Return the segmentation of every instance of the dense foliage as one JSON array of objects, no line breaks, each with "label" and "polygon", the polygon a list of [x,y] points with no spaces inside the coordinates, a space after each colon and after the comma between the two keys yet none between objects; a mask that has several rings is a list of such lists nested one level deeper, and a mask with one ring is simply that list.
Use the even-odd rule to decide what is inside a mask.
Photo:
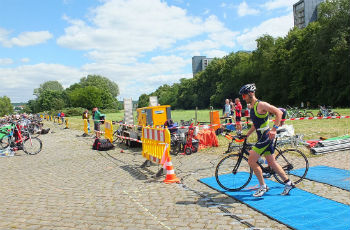
[{"label": "dense foliage", "polygon": [[[318,21],[311,23],[304,29],[292,28],[284,38],[274,38],[269,35],[265,35],[257,39],[257,49],[251,52],[240,52],[232,53],[220,59],[214,59],[207,68],[190,79],[181,79],[179,83],[159,87],[152,95],[157,95],[161,104],[170,104],[173,108],[192,109],[196,107],[205,108],[211,106],[218,107],[223,104],[225,98],[236,98],[240,87],[247,83],[257,83],[257,97],[280,106],[287,105],[298,105],[302,102],[308,102],[313,107],[323,104],[334,106],[350,106],[350,51],[349,47],[350,41],[350,5],[349,0],[332,0],[320,4],[318,10]],[[146,99],[149,95],[142,95],[139,99],[139,106],[147,103]]]},{"label": "dense foliage", "polygon": [[0,97],[0,116],[2,116],[10,114],[13,112],[13,105],[11,103],[10,98],[6,97],[8,96],[2,96],[4,97]]},{"label": "dense foliage", "polygon": [[[119,94],[119,89],[117,84],[105,77],[97,75],[89,75],[86,77],[81,78],[79,83],[75,83],[66,89],[57,81],[48,81],[40,85],[40,87],[34,90],[34,94],[38,97],[34,100],[28,101],[26,111],[34,113],[44,111],[50,111],[54,113],[61,110],[67,111],[67,115],[80,113],[81,108],[91,109],[94,107],[98,107],[102,109],[112,109],[117,110],[121,108],[116,98]],[[68,107],[75,107],[78,109],[62,109]]]}]

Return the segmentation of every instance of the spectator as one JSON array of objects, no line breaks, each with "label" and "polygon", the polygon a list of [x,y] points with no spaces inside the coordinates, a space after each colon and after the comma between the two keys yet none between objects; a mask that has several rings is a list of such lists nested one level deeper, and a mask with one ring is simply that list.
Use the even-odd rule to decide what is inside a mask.
[{"label": "spectator", "polygon": [[241,120],[242,114],[241,115],[242,110],[242,106],[240,102],[240,99],[238,98],[235,99],[235,104],[236,126],[237,134],[241,134],[242,130]]},{"label": "spectator", "polygon": [[60,123],[60,119],[61,113],[59,111],[57,115],[58,123]]},{"label": "spectator", "polygon": [[[223,116],[226,118],[230,117],[231,111],[230,102],[229,104],[229,99],[226,99],[225,102],[225,104],[223,108]],[[231,118],[229,119],[225,119],[225,123],[227,123],[228,120],[230,124],[231,122],[232,124],[232,120]]]},{"label": "spectator", "polygon": [[82,116],[82,118],[87,120],[88,128],[88,132],[90,132],[90,127],[89,112],[87,108],[83,113]]},{"label": "spectator", "polygon": [[65,113],[62,111],[60,114],[61,120],[63,125],[65,117]]},{"label": "spectator", "polygon": [[96,138],[100,138],[100,134],[101,130],[100,132],[101,118],[102,115],[96,106],[94,109],[93,107],[93,115],[94,125],[94,129],[96,134]]}]

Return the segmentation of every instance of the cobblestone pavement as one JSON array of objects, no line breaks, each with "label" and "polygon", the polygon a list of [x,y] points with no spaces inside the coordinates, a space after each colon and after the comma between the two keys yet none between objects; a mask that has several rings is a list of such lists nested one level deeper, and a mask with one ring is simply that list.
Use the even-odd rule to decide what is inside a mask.
[{"label": "cobblestone pavement", "polygon": [[[0,212],[0,229],[184,229],[289,229],[288,227],[273,220],[223,194],[219,193],[200,183],[198,179],[205,177],[213,176],[215,167],[221,156],[205,151],[187,156],[177,156],[172,159],[176,175],[182,180],[182,184],[166,184],[162,182],[165,176],[154,178],[155,173],[161,168],[156,165],[145,168],[140,168],[144,160],[141,155],[140,149],[127,149],[124,145],[117,146],[114,150],[105,152],[95,151],[91,149],[93,141],[92,137],[81,137],[82,132],[74,130],[65,130],[60,126],[48,122],[46,126],[51,128],[52,133],[40,136],[43,142],[43,150],[38,155],[27,156],[20,150],[15,157],[0,158],[1,181]],[[305,180],[298,187],[321,196],[350,205],[349,192],[330,186],[311,181]],[[319,157],[309,158],[310,166],[321,164],[340,168],[349,169],[350,158],[350,151],[329,154]],[[125,153],[120,153],[123,148]]]}]

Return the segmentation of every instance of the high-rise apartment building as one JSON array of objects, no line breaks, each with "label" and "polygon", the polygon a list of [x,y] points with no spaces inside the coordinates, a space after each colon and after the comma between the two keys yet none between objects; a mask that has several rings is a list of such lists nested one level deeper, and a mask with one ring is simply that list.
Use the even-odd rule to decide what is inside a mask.
[{"label": "high-rise apartment building", "polygon": [[206,58],[206,56],[193,56],[192,59],[192,66],[193,76],[197,73],[201,71],[205,70],[205,69],[213,59],[214,58]]},{"label": "high-rise apartment building", "polygon": [[302,28],[306,27],[309,23],[317,20],[317,8],[320,3],[324,1],[325,0],[301,0],[299,1],[293,5],[294,19],[294,26],[297,26],[298,28]]}]

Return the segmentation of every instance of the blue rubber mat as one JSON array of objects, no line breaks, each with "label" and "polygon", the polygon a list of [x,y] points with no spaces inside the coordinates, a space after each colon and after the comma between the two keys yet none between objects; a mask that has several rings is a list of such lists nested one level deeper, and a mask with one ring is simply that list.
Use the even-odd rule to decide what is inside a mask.
[{"label": "blue rubber mat", "polygon": [[[322,230],[327,229],[338,230],[350,229],[350,206],[321,197],[297,188],[293,189],[290,193],[290,195],[285,196],[279,195],[283,191],[284,185],[265,179],[265,182],[270,189],[263,197],[258,198],[251,196],[255,191],[247,189],[235,192],[228,192],[220,187],[217,183],[215,177],[210,177],[201,179],[199,181],[220,192],[222,192],[246,204],[252,208],[294,229],[307,230],[314,230],[318,229]],[[257,178],[253,175],[252,181],[246,186],[251,188],[258,184]],[[222,175],[223,179],[229,180],[231,175]]]},{"label": "blue rubber mat", "polygon": [[[328,184],[342,189],[350,191],[350,171],[348,170],[325,166],[313,166],[315,167],[310,167],[305,178],[315,181]],[[292,174],[299,176],[303,173],[302,169],[298,169],[300,170],[294,170],[293,169]]]}]

